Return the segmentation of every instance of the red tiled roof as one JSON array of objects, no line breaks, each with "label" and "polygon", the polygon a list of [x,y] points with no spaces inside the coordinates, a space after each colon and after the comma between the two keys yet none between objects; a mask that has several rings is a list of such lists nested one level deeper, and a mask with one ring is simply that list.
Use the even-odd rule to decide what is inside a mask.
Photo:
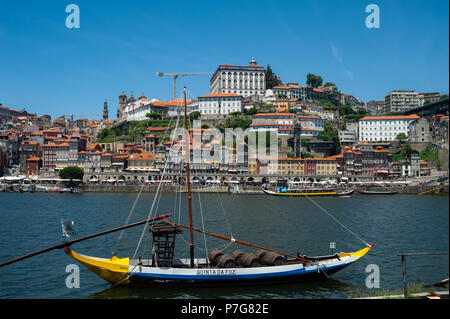
[{"label": "red tiled roof", "polygon": [[150,153],[137,153],[129,156],[128,161],[139,160],[150,160],[150,161],[154,160],[155,155]]},{"label": "red tiled roof", "polygon": [[320,117],[310,116],[306,116],[298,115],[297,118],[312,119],[321,119]]},{"label": "red tiled roof", "polygon": [[249,125],[252,127],[257,126],[288,126],[292,127],[295,125],[293,124],[280,124],[274,123],[270,123],[268,124],[253,124]]},{"label": "red tiled roof", "polygon": [[253,117],[260,116],[290,116],[295,117],[295,114],[291,113],[256,113],[258,114],[254,114]]},{"label": "red tiled roof", "polygon": [[216,97],[241,97],[243,96],[233,93],[211,93],[201,96],[199,96],[199,98]]},{"label": "red tiled roof", "polygon": [[147,130],[152,131],[163,131],[168,129],[168,127],[148,127]]},{"label": "red tiled roof", "polygon": [[409,119],[413,120],[416,119],[420,119],[420,116],[419,116],[415,114],[410,114],[412,115],[405,115],[387,116],[368,116],[360,119],[360,121],[369,120],[388,120],[405,119]]}]

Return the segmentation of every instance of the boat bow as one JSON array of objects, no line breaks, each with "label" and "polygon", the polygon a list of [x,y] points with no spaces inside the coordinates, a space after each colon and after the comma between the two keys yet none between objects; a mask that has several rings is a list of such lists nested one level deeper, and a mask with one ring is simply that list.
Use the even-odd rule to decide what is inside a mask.
[{"label": "boat bow", "polygon": [[112,256],[111,259],[94,257],[82,255],[75,252],[68,247],[65,247],[64,251],[65,251],[67,255],[84,265],[88,269],[103,279],[112,284],[116,284],[120,283],[127,284],[128,282],[129,262],[129,258],[119,258],[115,256]]},{"label": "boat bow", "polygon": [[340,253],[338,254],[339,258],[348,257],[350,257],[352,263],[360,259],[365,255],[367,254],[369,250],[373,247],[374,244],[373,243],[368,246],[358,251],[350,253]]}]

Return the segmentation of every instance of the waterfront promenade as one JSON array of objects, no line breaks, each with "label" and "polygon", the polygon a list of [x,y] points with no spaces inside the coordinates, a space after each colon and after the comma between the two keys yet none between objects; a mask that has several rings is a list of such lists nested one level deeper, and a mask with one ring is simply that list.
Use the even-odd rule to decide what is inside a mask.
[{"label": "waterfront promenade", "polygon": [[[357,190],[363,190],[396,191],[400,194],[420,194],[435,189],[448,195],[449,189],[448,183],[442,186],[432,185],[421,185],[375,184],[371,185],[367,184],[357,185],[353,185],[345,187],[341,187],[342,189],[349,188],[353,188]],[[82,184],[77,188],[79,193],[137,193],[141,192],[146,193],[152,193],[156,192],[158,188],[158,184],[148,185],[118,185],[96,184]],[[215,186],[213,185],[198,186],[194,186],[192,192],[211,193],[225,193],[237,195],[264,195],[260,186],[254,185],[244,185],[231,184]],[[162,184],[160,188],[161,192],[166,193],[187,192],[187,187],[174,184]],[[16,184],[11,185],[0,185],[0,192],[11,191],[16,192],[20,192],[20,188],[24,185]],[[47,187],[56,186],[53,184],[40,184]],[[355,192],[354,194],[359,194]]]},{"label": "waterfront promenade", "polygon": [[[142,186],[134,185],[92,185],[87,184],[80,187],[80,192],[134,192],[138,193],[142,187],[142,192],[156,192],[158,186],[154,185],[146,185]],[[210,186],[194,188],[192,192],[213,193],[228,193],[238,195],[254,194],[260,195],[264,195],[260,186],[230,186]],[[418,185],[416,186],[392,186],[388,187],[389,190],[394,190],[401,194],[419,194],[435,188],[437,186]],[[186,187],[182,187],[174,185],[163,185],[161,191],[164,192],[187,192]],[[388,189],[384,187],[375,186],[369,188],[372,190],[384,190]],[[357,190],[365,190],[369,187],[361,186],[353,186]],[[444,185],[442,188],[446,194],[449,190],[449,185]]]},{"label": "waterfront promenade", "polygon": [[[433,171],[430,176],[426,176],[384,180],[379,178],[375,181],[373,176],[314,175],[289,175],[263,174],[259,175],[249,174],[209,173],[199,173],[191,175],[191,183],[194,191],[209,193],[254,194],[263,194],[260,187],[264,184],[275,188],[279,180],[286,180],[291,187],[336,187],[342,189],[353,188],[357,190],[384,190],[396,191],[400,194],[418,194],[441,187],[441,192],[448,193],[448,172]],[[161,192],[187,192],[185,177],[177,173],[166,173],[163,180],[161,174],[137,173],[97,173],[85,173],[82,181],[77,182],[77,188],[79,192],[92,192],[105,193],[114,192],[133,193],[144,192],[149,193],[156,192],[161,182]],[[52,187],[56,185],[67,187],[67,181],[61,180],[55,175],[47,174],[32,182],[42,186]],[[29,184],[30,180],[24,178],[22,182],[17,181],[13,183],[0,183],[0,191],[19,191],[25,181]]]}]

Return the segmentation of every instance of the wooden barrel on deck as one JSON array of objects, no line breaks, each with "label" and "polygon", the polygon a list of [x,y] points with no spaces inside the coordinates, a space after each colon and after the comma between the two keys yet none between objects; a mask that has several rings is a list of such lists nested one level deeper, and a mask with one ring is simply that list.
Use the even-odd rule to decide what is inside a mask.
[{"label": "wooden barrel on deck", "polygon": [[240,256],[239,255],[238,261],[237,259],[238,264],[244,267],[257,267],[261,265],[260,260],[255,254],[251,253],[246,253]]},{"label": "wooden barrel on deck", "polygon": [[218,266],[222,268],[233,268],[236,266],[236,262],[233,256],[229,254],[223,254],[218,257]]},{"label": "wooden barrel on deck", "polygon": [[245,254],[246,253],[242,250],[236,249],[231,252],[232,255],[235,259],[237,261],[239,257]]},{"label": "wooden barrel on deck", "polygon": [[219,261],[219,258],[224,255],[222,251],[220,250],[213,250],[209,253],[208,257],[210,261],[213,265],[218,265]]},{"label": "wooden barrel on deck", "polygon": [[267,253],[268,251],[261,249],[257,248],[259,249],[255,249],[253,253],[259,258],[261,259],[263,255]]},{"label": "wooden barrel on deck", "polygon": [[265,265],[272,266],[284,265],[285,263],[285,258],[281,255],[274,252],[268,252],[262,256],[262,261]]}]

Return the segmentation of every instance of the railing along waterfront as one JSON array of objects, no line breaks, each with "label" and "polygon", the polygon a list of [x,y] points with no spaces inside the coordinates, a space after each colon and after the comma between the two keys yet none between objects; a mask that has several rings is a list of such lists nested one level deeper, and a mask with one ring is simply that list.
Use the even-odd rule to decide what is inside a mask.
[{"label": "railing along waterfront", "polygon": [[420,256],[439,255],[444,255],[449,253],[447,252],[420,252],[418,253],[405,253],[397,254],[397,256],[401,256],[402,266],[403,277],[404,291],[404,298],[408,298],[408,290],[407,277],[406,262],[406,258],[404,257],[411,256]]}]

